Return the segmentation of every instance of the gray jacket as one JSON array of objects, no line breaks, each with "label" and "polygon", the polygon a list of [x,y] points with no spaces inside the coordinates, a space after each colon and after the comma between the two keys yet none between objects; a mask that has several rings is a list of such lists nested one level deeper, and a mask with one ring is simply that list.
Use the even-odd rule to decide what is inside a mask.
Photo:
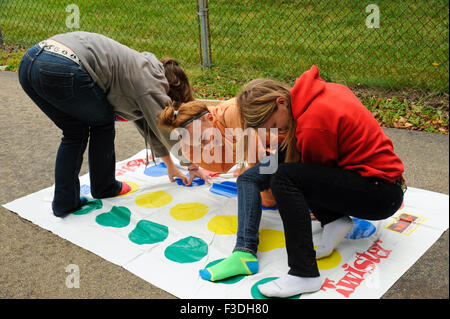
[{"label": "gray jacket", "polygon": [[[79,57],[84,67],[94,81],[105,93],[109,102],[112,106],[115,113],[127,120],[133,121],[144,138],[146,143],[149,142],[154,157],[160,157],[168,155],[171,148],[177,141],[169,139],[170,134],[157,127],[157,118],[165,106],[169,104],[171,100],[167,93],[169,89],[169,85],[165,77],[163,64],[152,53],[136,51],[114,40],[100,34],[79,31],[69,33],[54,35],[52,39],[61,43],[72,49]],[[178,154],[174,155],[180,158]]]}]

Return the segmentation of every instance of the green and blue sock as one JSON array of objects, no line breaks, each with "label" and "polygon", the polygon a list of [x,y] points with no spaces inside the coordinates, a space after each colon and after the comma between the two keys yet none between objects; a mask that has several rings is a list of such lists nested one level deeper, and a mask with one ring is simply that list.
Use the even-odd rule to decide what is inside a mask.
[{"label": "green and blue sock", "polygon": [[259,266],[257,259],[252,253],[240,251],[234,251],[232,255],[215,265],[206,268],[199,271],[200,275],[204,280],[213,281],[217,281],[238,275],[250,275],[254,274],[258,272]]}]

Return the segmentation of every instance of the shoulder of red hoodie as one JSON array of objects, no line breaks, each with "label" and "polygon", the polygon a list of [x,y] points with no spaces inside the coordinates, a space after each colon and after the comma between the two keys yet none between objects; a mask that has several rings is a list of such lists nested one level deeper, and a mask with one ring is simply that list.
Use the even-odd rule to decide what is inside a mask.
[{"label": "shoulder of red hoodie", "polygon": [[297,148],[301,154],[301,161],[305,163],[313,163],[356,171],[366,177],[378,177],[393,182],[403,174],[404,169],[402,161],[394,152],[392,141],[387,137],[377,121],[367,108],[363,105],[348,87],[339,84],[326,82],[321,79],[318,68],[314,66],[306,72],[297,80],[291,92],[291,101],[293,114],[296,121]]}]

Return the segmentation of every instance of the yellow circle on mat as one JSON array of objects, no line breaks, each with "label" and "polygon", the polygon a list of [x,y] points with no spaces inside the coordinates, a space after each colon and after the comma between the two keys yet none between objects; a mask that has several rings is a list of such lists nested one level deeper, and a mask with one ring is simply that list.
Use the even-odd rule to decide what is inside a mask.
[{"label": "yellow circle on mat", "polygon": [[148,192],[143,194],[136,197],[135,201],[138,206],[148,208],[156,208],[164,206],[171,202],[173,198],[170,194],[165,191],[159,190],[161,191]]},{"label": "yellow circle on mat", "polygon": [[176,205],[170,209],[170,214],[174,219],[182,221],[188,221],[195,220],[201,218],[208,213],[209,209],[207,205],[201,203],[195,202],[189,202],[187,203],[182,203]]},{"label": "yellow circle on mat", "polygon": [[[330,256],[316,260],[317,261],[317,265],[320,270],[324,270],[331,269],[337,267],[340,263],[342,259],[342,257],[340,253],[335,249]],[[314,250],[315,249],[320,246],[314,246]]]},{"label": "yellow circle on mat", "polygon": [[128,193],[116,196],[119,197],[126,196],[131,194],[134,193],[139,190],[139,185],[133,182],[126,181],[122,181],[128,184],[131,188],[131,189]]},{"label": "yellow circle on mat", "polygon": [[259,230],[259,240],[258,251],[264,252],[279,248],[281,248],[285,247],[285,238],[284,231],[280,231],[271,229],[263,229]]},{"label": "yellow circle on mat", "polygon": [[207,226],[210,231],[216,234],[223,235],[229,235],[236,234],[237,232],[238,223],[238,219],[236,215],[219,215],[214,217],[209,221]]}]

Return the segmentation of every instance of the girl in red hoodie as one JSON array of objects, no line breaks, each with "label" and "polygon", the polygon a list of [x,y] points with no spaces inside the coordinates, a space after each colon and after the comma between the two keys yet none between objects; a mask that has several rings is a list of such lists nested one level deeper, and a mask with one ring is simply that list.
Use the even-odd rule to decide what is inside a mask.
[{"label": "girl in red hoodie", "polygon": [[[264,79],[255,80],[247,84],[237,98],[244,128],[268,128],[289,129],[283,146],[286,153],[285,163],[279,164],[277,171],[270,178],[270,183],[265,182],[258,185],[258,178],[248,178],[246,182],[254,180],[259,189],[270,186],[275,197],[284,226],[288,258],[289,272],[278,279],[259,286],[261,294],[272,297],[286,297],[319,290],[323,283],[315,260],[328,256],[352,228],[352,216],[363,219],[380,220],[393,215],[401,205],[406,186],[402,176],[404,169],[401,159],[394,153],[392,141],[387,137],[374,117],[347,87],[321,80],[317,66],[313,66],[296,81],[292,89],[275,81]],[[314,251],[309,208],[321,223],[323,230],[320,246]]]}]

